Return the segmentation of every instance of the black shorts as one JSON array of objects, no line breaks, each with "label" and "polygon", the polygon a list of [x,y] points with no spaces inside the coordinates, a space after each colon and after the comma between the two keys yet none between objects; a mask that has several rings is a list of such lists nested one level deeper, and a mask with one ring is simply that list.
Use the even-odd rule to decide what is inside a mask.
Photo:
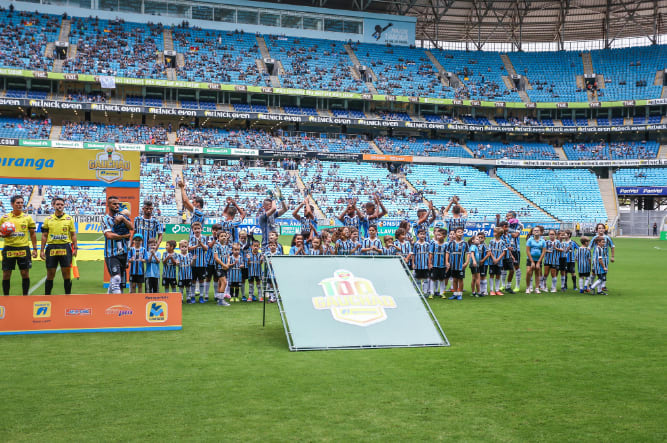
[{"label": "black shorts", "polygon": [[445,268],[437,267],[433,267],[430,273],[430,277],[432,280],[436,280],[441,281],[447,279],[447,269]]},{"label": "black shorts", "polygon": [[209,265],[206,267],[207,277],[207,278],[210,277],[215,278],[216,274],[216,269],[214,265]]},{"label": "black shorts", "polygon": [[53,268],[57,268],[59,264],[61,268],[67,268],[71,267],[72,259],[72,251],[71,244],[54,244],[56,245],[47,244],[45,250],[45,258],[46,268],[50,269]]},{"label": "black shorts", "polygon": [[488,271],[488,265],[484,264],[479,266],[478,265],[478,269],[480,276],[486,276]]},{"label": "black shorts", "polygon": [[145,281],[145,276],[143,275],[130,275],[130,282],[132,283],[139,284],[143,284]]},{"label": "black shorts", "polygon": [[32,259],[29,246],[20,247],[5,246],[2,251],[2,271],[13,271],[18,263],[19,270],[30,269],[32,266]]},{"label": "black shorts", "polygon": [[463,270],[451,270],[451,277],[455,279],[461,279],[461,280],[465,278],[465,269],[461,269]]},{"label": "black shorts", "polygon": [[174,278],[163,278],[162,281],[162,286],[165,287],[176,287],[178,284],[177,280]]},{"label": "black shorts", "polygon": [[565,272],[570,273],[574,274],[575,272],[575,262],[566,262]]},{"label": "black shorts", "polygon": [[590,272],[586,272],[584,273],[578,273],[579,277],[584,278],[588,278],[590,276]]},{"label": "black shorts", "polygon": [[514,265],[512,260],[510,259],[503,259],[502,262],[502,268],[500,269],[506,270],[510,270],[514,268]]},{"label": "black shorts", "polygon": [[178,287],[181,288],[189,288],[191,285],[192,280],[188,279],[178,280]]},{"label": "black shorts", "polygon": [[245,267],[241,269],[241,272],[242,280],[244,280],[244,281],[248,279],[248,268]]},{"label": "black shorts", "polygon": [[501,272],[501,267],[498,265],[500,264],[491,264],[489,267],[489,275],[492,276],[500,276]]},{"label": "black shorts", "polygon": [[[530,268],[532,266],[531,259],[529,258],[527,258],[526,263],[526,268]],[[536,260],[535,262],[536,266],[538,263]]]},{"label": "black shorts", "polygon": [[470,266],[470,268],[469,268],[472,274],[479,274],[479,267],[477,266]]},{"label": "black shorts", "polygon": [[520,255],[521,257],[520,251],[516,250],[510,252],[513,259],[513,265],[516,267],[520,266]]},{"label": "black shorts", "polygon": [[226,278],[227,276],[227,271],[223,269],[219,268],[217,268],[216,270],[215,268],[214,275],[213,273],[215,279],[218,280],[222,278]]},{"label": "black shorts", "polygon": [[195,281],[203,281],[205,280],[207,275],[206,271],[206,267],[193,267],[192,270],[192,280]]},{"label": "black shorts", "polygon": [[560,257],[559,262],[558,269],[561,271],[566,271],[567,267],[567,261],[565,257]]},{"label": "black shorts", "polygon": [[415,278],[418,279],[425,279],[429,278],[429,270],[427,269],[416,269],[415,272]]},{"label": "black shorts", "polygon": [[261,281],[261,277],[259,276],[249,276],[247,280],[252,283],[254,282],[259,283]]},{"label": "black shorts", "polygon": [[105,259],[105,263],[110,276],[114,276],[118,275],[122,277],[126,274],[125,270],[127,267],[127,253],[122,255],[108,257]]}]

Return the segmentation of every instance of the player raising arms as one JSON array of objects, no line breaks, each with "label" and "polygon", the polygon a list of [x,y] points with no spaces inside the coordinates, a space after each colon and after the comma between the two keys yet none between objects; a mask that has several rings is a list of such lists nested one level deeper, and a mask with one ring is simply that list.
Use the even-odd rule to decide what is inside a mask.
[{"label": "player raising arms", "polygon": [[427,202],[429,209],[417,209],[417,221],[414,223],[413,228],[415,233],[422,229],[426,231],[426,240],[429,241],[430,239],[429,229],[431,225],[432,225],[436,218],[436,212],[431,201],[425,200]]},{"label": "player raising arms", "polygon": [[[238,241],[238,228],[246,217],[246,211],[237,205],[236,201],[230,197],[227,197],[226,201],[226,205],[223,211],[224,220],[220,223],[221,229],[229,234],[228,241],[230,244]],[[237,213],[239,217],[236,222],[235,219]]]},{"label": "player raising arms", "polygon": [[[314,207],[310,202],[307,194],[302,203],[296,207],[292,214],[295,219],[300,222],[301,226],[300,231],[306,243],[310,243],[313,238],[317,236],[317,221],[314,214]],[[298,213],[303,207],[304,215],[302,216]]]},{"label": "player raising arms", "polygon": [[355,198],[349,200],[347,206],[343,210],[339,216],[337,217],[344,227],[353,228],[359,229],[360,221],[363,216],[359,210],[356,206],[357,199]]},{"label": "player raising arms", "polygon": [[51,295],[54,279],[58,265],[60,265],[64,286],[65,294],[71,294],[72,285],[71,276],[71,269],[72,257],[77,255],[77,239],[75,226],[72,217],[64,213],[65,202],[63,198],[56,197],[52,199],[52,205],[54,209],[54,214],[47,217],[42,226],[42,233],[40,257],[45,261],[47,274],[45,284],[45,295]]},{"label": "player raising arms", "polygon": [[[460,205],[458,196],[453,196],[450,200],[448,205],[443,212],[443,219],[446,224],[448,232],[453,233],[455,232],[456,228],[461,227],[465,230],[465,226],[467,221],[468,213],[464,207]],[[451,217],[449,214],[450,208],[452,212]]]},{"label": "player raising arms", "polygon": [[275,220],[287,212],[288,208],[279,189],[276,189],[275,194],[282,205],[279,210],[273,198],[274,193],[270,193],[270,198],[266,198],[263,202],[261,211],[258,219],[258,223],[262,232],[262,250],[265,251],[268,249],[269,235],[272,233],[278,233],[278,229]]},{"label": "player raising arms", "polygon": [[364,206],[364,212],[361,216],[359,227],[359,234],[364,238],[368,236],[370,226],[377,226],[378,220],[388,213],[380,199],[378,194],[373,194],[373,202],[367,202]]},{"label": "player raising arms", "polygon": [[193,235],[192,225],[197,221],[203,228],[205,216],[203,212],[203,208],[205,203],[202,197],[197,196],[192,198],[192,201],[189,199],[186,190],[186,184],[183,178],[179,180],[177,177],[177,184],[181,191],[182,198],[183,204],[183,209],[188,211],[192,213],[191,220],[190,239]]},{"label": "player raising arms", "polygon": [[[30,288],[30,281],[29,272],[32,265],[32,258],[37,258],[36,236],[35,231],[37,226],[31,216],[23,213],[24,203],[24,198],[20,195],[13,195],[10,200],[12,211],[0,218],[0,225],[6,222],[10,222],[14,224],[15,228],[14,232],[4,238],[4,247],[2,251],[3,289],[3,295],[9,295],[11,275],[17,264],[22,278],[22,294],[27,296]],[[29,246],[31,241],[33,248],[32,255]]]}]

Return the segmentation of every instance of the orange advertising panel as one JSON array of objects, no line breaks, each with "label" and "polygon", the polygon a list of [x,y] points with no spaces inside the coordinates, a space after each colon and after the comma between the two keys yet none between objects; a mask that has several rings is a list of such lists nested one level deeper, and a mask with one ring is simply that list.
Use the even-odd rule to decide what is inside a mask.
[{"label": "orange advertising panel", "polygon": [[377,154],[363,154],[363,160],[372,161],[400,162],[413,162],[413,157],[411,156],[393,155]]},{"label": "orange advertising panel", "polygon": [[0,297],[0,335],[56,333],[140,331],[163,330],[182,330],[182,308],[181,293],[158,293],[156,294],[81,294],[46,296],[8,296]]}]

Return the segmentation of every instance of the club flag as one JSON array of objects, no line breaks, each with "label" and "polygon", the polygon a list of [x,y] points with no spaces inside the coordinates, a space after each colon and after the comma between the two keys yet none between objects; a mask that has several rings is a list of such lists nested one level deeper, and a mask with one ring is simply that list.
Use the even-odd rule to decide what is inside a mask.
[{"label": "club flag", "polygon": [[77,263],[76,256],[73,256],[72,259],[72,265],[71,263],[72,273],[73,277],[77,279],[78,281],[80,278],[80,276]]}]

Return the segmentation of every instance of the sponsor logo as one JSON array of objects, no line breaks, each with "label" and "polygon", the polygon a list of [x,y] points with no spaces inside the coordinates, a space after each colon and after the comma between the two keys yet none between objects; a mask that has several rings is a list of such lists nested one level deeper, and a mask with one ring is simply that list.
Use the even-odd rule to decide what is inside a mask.
[{"label": "sponsor logo", "polygon": [[333,277],[322,280],[319,284],[325,295],[312,298],[313,307],[317,310],[329,310],[336,321],[357,326],[369,326],[383,321],[387,319],[386,309],[392,309],[397,307],[396,301],[390,296],[377,294],[373,284],[370,280],[354,276],[350,271],[343,269],[335,270]]},{"label": "sponsor logo", "polygon": [[0,306],[0,320],[4,319],[5,318],[6,310],[5,306]]},{"label": "sponsor logo", "polygon": [[21,102],[19,99],[12,99],[0,98],[0,105],[18,106],[22,103]]},{"label": "sponsor logo", "polygon": [[131,167],[131,162],[124,160],[122,153],[113,150],[113,149],[109,147],[103,152],[99,152],[96,156],[95,160],[90,160],[88,166],[90,170],[94,170],[98,179],[107,183],[111,183],[122,180],[125,171],[129,171]]},{"label": "sponsor logo", "polygon": [[68,251],[65,249],[53,249],[49,251],[49,256],[66,256]]},{"label": "sponsor logo", "polygon": [[[15,250],[13,251],[6,251],[6,257],[8,258],[12,258],[25,257],[26,255],[26,251],[24,250]],[[10,236],[14,237],[18,237],[20,235],[13,235],[17,233],[15,233]]]},{"label": "sponsor logo", "polygon": [[108,307],[105,311],[105,315],[114,317],[118,317],[133,316],[133,310],[130,306],[124,305],[115,305]]},{"label": "sponsor logo", "polygon": [[146,304],[146,318],[148,322],[165,322],[168,317],[168,306],[166,302],[162,301],[151,301]]},{"label": "sponsor logo", "polygon": [[67,308],[65,312],[66,317],[67,316],[77,316],[79,317],[92,316],[92,308]]},{"label": "sponsor logo", "polygon": [[51,301],[46,301],[42,302],[33,302],[33,318],[49,318],[51,315]]},{"label": "sponsor logo", "polygon": [[61,102],[52,100],[32,99],[28,101],[30,107],[52,108],[59,109],[64,109],[83,110],[83,103],[77,103]]}]

